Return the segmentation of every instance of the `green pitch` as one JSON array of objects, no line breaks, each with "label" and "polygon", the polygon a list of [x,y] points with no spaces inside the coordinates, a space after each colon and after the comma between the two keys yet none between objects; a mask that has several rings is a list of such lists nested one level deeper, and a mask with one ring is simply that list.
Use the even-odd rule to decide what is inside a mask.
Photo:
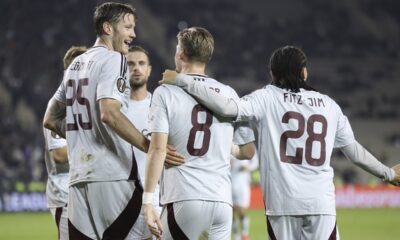
[{"label": "green pitch", "polygon": [[[348,240],[370,240],[374,239],[385,240],[393,240],[400,239],[400,229],[398,226],[400,223],[400,208],[391,209],[387,208],[384,209],[338,209],[338,223],[341,239]],[[0,214],[0,239],[9,240],[20,240],[24,239],[37,240],[53,240],[57,239],[57,234],[55,225],[49,213],[19,213],[15,214]],[[251,223],[250,236],[252,240],[266,239],[266,226],[263,211],[259,210],[252,210],[249,212],[251,219]]]}]

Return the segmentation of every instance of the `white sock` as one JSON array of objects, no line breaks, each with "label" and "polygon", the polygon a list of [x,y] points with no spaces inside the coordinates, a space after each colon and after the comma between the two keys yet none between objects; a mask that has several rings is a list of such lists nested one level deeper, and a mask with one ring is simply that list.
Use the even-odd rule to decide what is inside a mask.
[{"label": "white sock", "polygon": [[242,235],[249,235],[249,231],[250,221],[249,217],[245,216],[246,217],[240,218],[241,224]]}]

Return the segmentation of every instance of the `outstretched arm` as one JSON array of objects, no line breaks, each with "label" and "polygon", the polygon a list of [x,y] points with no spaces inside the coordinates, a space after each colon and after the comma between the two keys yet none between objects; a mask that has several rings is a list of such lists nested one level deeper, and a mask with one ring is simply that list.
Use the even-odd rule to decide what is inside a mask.
[{"label": "outstretched arm", "polygon": [[183,74],[179,74],[175,71],[171,70],[165,70],[163,74],[163,79],[159,83],[171,84],[176,85],[181,87],[191,95],[196,98],[197,101],[219,115],[225,117],[231,117],[236,118],[238,114],[238,105],[234,99],[226,97],[212,89],[202,82],[194,80],[191,76]]},{"label": "outstretched arm", "polygon": [[361,168],[377,177],[382,179],[382,180],[390,183],[397,186],[400,186],[400,165],[396,165],[395,167],[391,168],[386,166],[379,161],[361,145],[357,142],[344,147],[340,148],[341,150],[348,159]]}]

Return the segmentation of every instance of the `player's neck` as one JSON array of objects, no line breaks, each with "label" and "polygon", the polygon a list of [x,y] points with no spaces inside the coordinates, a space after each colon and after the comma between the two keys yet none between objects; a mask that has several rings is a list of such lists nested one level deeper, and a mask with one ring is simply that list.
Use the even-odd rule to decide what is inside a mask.
[{"label": "player's neck", "polygon": [[109,50],[113,50],[113,47],[111,41],[108,41],[108,39],[99,37],[98,36],[95,42],[94,46],[104,46],[108,48]]},{"label": "player's neck", "polygon": [[135,89],[133,87],[130,94],[130,98],[131,100],[140,101],[145,99],[148,93],[146,84],[140,87]]},{"label": "player's neck", "polygon": [[182,73],[189,74],[194,74],[205,75],[205,64],[200,64],[193,63],[189,64],[185,64],[182,68],[180,72]]}]

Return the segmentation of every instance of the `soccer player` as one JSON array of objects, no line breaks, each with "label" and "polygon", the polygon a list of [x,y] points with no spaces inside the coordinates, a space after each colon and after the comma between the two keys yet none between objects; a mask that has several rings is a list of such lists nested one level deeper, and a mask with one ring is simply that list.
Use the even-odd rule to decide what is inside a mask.
[{"label": "soccer player", "polygon": [[[148,124],[148,115],[152,94],[147,89],[147,85],[148,79],[151,73],[152,67],[151,65],[148,51],[139,46],[131,46],[127,55],[126,56],[130,75],[129,77],[131,89],[130,98],[128,105],[127,117],[128,117],[139,131],[144,135],[149,138],[150,136]],[[141,178],[141,182],[144,183],[146,159],[147,156],[145,152],[141,151],[135,147],[132,147],[138,167],[139,174]],[[159,185],[157,184],[154,195],[156,196],[153,200],[153,206],[157,213],[161,214],[161,208],[159,205]],[[151,239],[152,235],[147,226],[147,224],[143,224],[143,239]],[[144,219],[144,214],[141,218]]]},{"label": "soccer player", "polygon": [[[135,37],[134,26],[135,28],[136,11],[131,5],[109,2],[97,6],[94,15],[94,22],[97,38],[94,46],[85,53],[77,57],[65,72],[63,82],[49,103],[44,118],[44,126],[54,131],[61,136],[66,135],[70,167],[69,196],[68,203],[69,235],[71,239],[124,239],[129,235],[129,239],[135,239],[136,234],[134,225],[140,213],[143,189],[139,180],[137,165],[132,152],[131,145],[147,153],[149,140],[139,132],[124,114],[126,112],[130,91],[129,79],[127,79],[127,63],[124,54],[128,53],[128,46]],[[179,157],[179,153],[172,153],[171,157]]]},{"label": "soccer player", "polygon": [[[145,190],[143,197],[143,203],[148,226],[153,234],[164,239],[198,239],[201,234],[208,234],[209,239],[230,239],[232,216],[232,202],[230,172],[230,152],[232,140],[239,145],[239,152],[240,158],[251,158],[254,153],[254,135],[250,128],[242,126],[237,129],[234,136],[234,129],[231,118],[224,118],[214,114],[196,101],[192,97],[176,86],[162,85],[155,90],[152,99],[149,118],[151,137],[151,142],[146,165]],[[205,68],[212,56],[214,45],[213,37],[205,28],[193,27],[181,30],[177,35],[178,41],[175,57],[176,69],[180,72],[188,74],[194,77],[195,81],[200,81],[224,95],[233,98],[238,97],[233,89],[224,85],[205,75]],[[163,169],[163,164],[167,142],[174,145],[185,157],[185,163],[180,166]],[[161,218],[161,222],[153,207],[153,193],[162,172],[162,177],[160,181],[161,203],[163,207]]]},{"label": "soccer player", "polygon": [[335,197],[333,181],[333,170],[330,166],[331,153],[333,148],[339,148],[353,163],[385,181],[398,185],[400,180],[400,165],[390,168],[380,162],[355,140],[352,129],[348,120],[337,103],[328,96],[318,92],[307,84],[307,70],[306,65],[307,59],[303,51],[296,47],[286,46],[275,50],[270,59],[270,71],[272,78],[271,84],[248,95],[239,100],[231,99],[210,89],[203,83],[193,81],[193,76],[180,74],[176,79],[177,72],[167,70],[163,75],[164,79],[160,83],[175,83],[182,87],[213,111],[226,117],[236,117],[236,121],[249,121],[255,124],[259,133],[259,149],[261,181],[266,209],[268,233],[271,239],[335,239],[339,237],[336,225]]},{"label": "soccer player", "polygon": [[[46,192],[47,202],[48,207],[56,223],[58,232],[58,239],[63,240],[69,240],[68,231],[68,214],[67,210],[68,194],[68,174],[69,168],[67,151],[66,140],[62,138],[50,130],[45,128],[44,127],[45,151],[45,161],[48,177]],[[63,59],[64,71],[66,70],[74,58],[86,52],[86,47],[80,47],[72,46],[66,53]]]},{"label": "soccer player", "polygon": [[258,168],[258,159],[257,154],[254,154],[253,158],[249,160],[239,160],[232,156],[231,157],[231,169],[232,189],[233,211],[233,224],[232,229],[234,240],[249,240],[249,232],[250,220],[247,214],[247,210],[250,205],[251,179],[251,172]]}]

